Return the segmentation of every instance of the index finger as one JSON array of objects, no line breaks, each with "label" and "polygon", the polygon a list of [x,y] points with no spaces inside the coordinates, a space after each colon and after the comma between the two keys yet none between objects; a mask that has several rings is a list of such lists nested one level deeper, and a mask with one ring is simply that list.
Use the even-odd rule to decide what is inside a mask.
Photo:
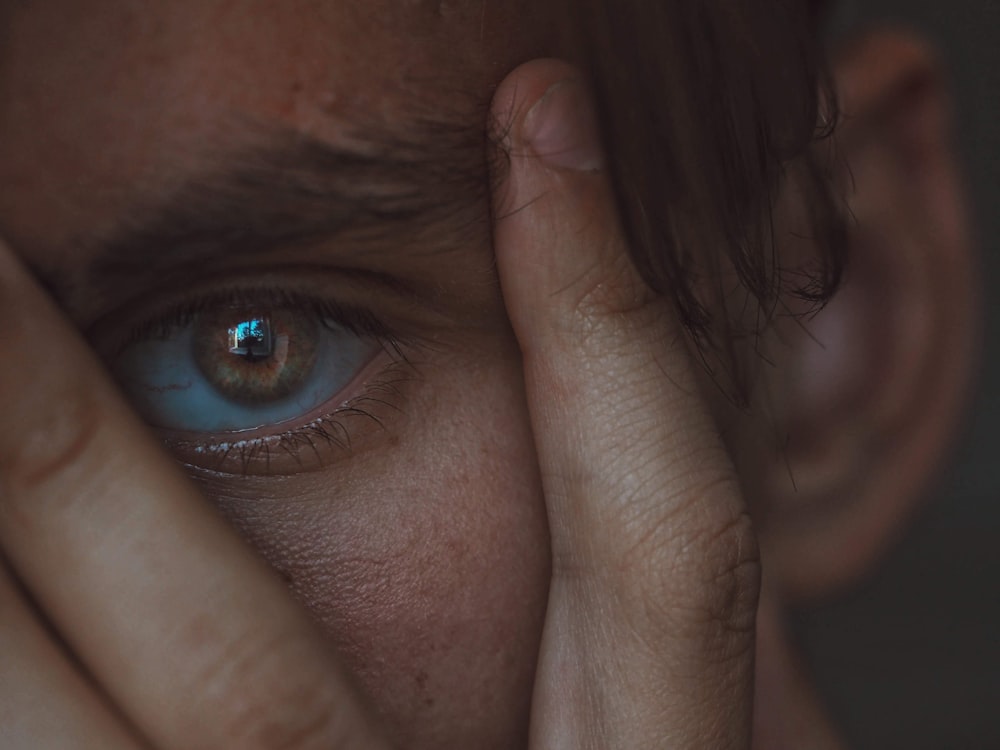
[{"label": "index finger", "polygon": [[753,633],[759,576],[756,545],[733,470],[700,392],[672,302],[653,295],[632,266],[619,226],[584,85],[570,66],[554,61],[535,61],[519,68],[500,87],[493,104],[493,118],[507,126],[508,170],[496,194],[496,253],[505,302],[522,350],[530,413],[539,456],[552,537],[553,576],[536,693],[531,737],[538,747],[642,747],[729,748],[749,745],[752,692]]},{"label": "index finger", "polygon": [[18,353],[0,369],[0,542],[3,552],[53,624],[91,674],[155,746],[165,748],[208,748],[369,749],[382,747],[322,634],[266,565],[247,548],[190,485],[108,383],[98,362],[6,248],[0,246],[0,330],[4,351]]}]

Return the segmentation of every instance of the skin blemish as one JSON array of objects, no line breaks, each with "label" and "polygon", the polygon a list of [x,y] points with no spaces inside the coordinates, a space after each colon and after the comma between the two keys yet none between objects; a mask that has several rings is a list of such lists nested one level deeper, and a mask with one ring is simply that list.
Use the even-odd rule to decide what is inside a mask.
[{"label": "skin blemish", "polygon": [[419,694],[423,696],[421,700],[422,705],[427,708],[432,708],[435,704],[435,700],[428,692],[427,686],[429,678],[427,671],[420,669],[415,677],[415,681],[417,688]]}]

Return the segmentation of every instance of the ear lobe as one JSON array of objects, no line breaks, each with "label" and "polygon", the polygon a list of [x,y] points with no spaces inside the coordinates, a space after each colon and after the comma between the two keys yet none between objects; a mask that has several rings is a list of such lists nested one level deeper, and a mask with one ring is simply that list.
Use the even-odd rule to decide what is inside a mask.
[{"label": "ear lobe", "polygon": [[848,271],[841,292],[813,319],[779,331],[782,343],[773,348],[781,381],[771,383],[767,395],[779,430],[788,437],[774,449],[754,452],[752,494],[761,500],[756,510],[766,562],[779,589],[797,598],[821,595],[858,577],[895,536],[946,453],[964,404],[978,340],[978,312],[973,256],[957,168],[949,143],[947,98],[932,58],[920,43],[899,35],[884,33],[868,37],[843,55],[836,72],[844,118],[836,139],[837,156],[846,166],[841,176],[850,214]]}]

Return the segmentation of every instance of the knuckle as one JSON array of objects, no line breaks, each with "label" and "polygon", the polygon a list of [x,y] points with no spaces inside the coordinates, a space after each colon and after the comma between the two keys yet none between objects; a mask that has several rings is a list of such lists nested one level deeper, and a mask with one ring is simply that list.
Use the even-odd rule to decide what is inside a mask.
[{"label": "knuckle", "polygon": [[572,309],[583,318],[626,313],[645,308],[658,299],[639,276],[626,252],[616,246],[613,251],[606,254],[610,256],[591,269],[589,273],[582,273],[567,290]]},{"label": "knuckle", "polygon": [[735,638],[749,642],[754,631],[760,586],[760,560],[758,543],[751,519],[743,507],[735,477],[726,476],[689,495],[689,507],[662,520],[658,531],[649,535],[631,551],[629,567],[641,571],[632,578],[640,582],[639,599],[644,603],[641,616],[657,631],[667,633],[670,637],[705,641],[699,652],[730,642]]},{"label": "knuckle", "polygon": [[724,634],[752,634],[755,626],[760,586],[760,561],[758,544],[751,520],[746,513],[741,513],[717,532],[709,536],[703,556],[703,581],[701,602],[696,598],[695,612],[700,612],[705,624],[714,625]]},{"label": "knuckle", "polygon": [[[85,454],[99,431],[102,399],[106,392],[96,385],[89,363],[79,358],[76,344],[51,333],[48,315],[27,315],[18,310],[5,317],[4,340],[12,348],[26,352],[25,360],[20,365],[0,368],[0,408],[7,428],[0,433],[0,471],[11,489],[29,489],[73,465]],[[19,294],[14,292],[15,303]]]},{"label": "knuckle", "polygon": [[324,750],[353,747],[342,701],[324,666],[325,660],[317,660],[306,638],[287,637],[263,642],[251,639],[228,650],[228,656],[212,666],[198,683],[213,705],[212,715],[219,718],[217,737],[221,747],[238,747],[245,750]]},{"label": "knuckle", "polygon": [[[40,388],[36,391],[41,397],[28,397],[12,410],[6,437],[0,440],[0,470],[5,492],[4,512],[8,520],[23,526],[32,526],[32,520],[38,516],[38,499],[44,497],[50,506],[57,499],[67,503],[83,499],[85,492],[50,492],[45,490],[60,482],[69,482],[81,488],[93,485],[103,471],[99,446],[103,424],[101,403],[96,393],[78,382],[51,389]],[[80,474],[92,474],[86,482],[78,481]]]},{"label": "knuckle", "polygon": [[21,441],[4,452],[4,470],[6,475],[14,479],[21,488],[29,489],[55,475],[63,474],[72,466],[76,464],[94,442],[99,431],[99,410],[92,399],[75,394],[64,400],[59,398],[45,399],[46,403],[20,431]]},{"label": "knuckle", "polygon": [[617,327],[623,321],[663,320],[659,310],[662,305],[662,298],[653,292],[636,270],[629,254],[617,237],[602,244],[589,263],[581,264],[566,274],[554,296],[565,316],[567,332],[583,338],[600,337],[606,321],[613,321]]}]

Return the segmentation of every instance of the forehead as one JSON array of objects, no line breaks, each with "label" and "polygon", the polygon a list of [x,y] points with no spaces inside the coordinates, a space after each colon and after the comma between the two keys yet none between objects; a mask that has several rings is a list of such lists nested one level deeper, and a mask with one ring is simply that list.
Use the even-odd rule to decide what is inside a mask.
[{"label": "forehead", "polygon": [[426,109],[460,108],[461,103],[487,99],[489,88],[538,42],[522,32],[529,18],[518,3],[497,4],[481,0],[414,2],[406,0],[175,0],[158,4],[125,0],[39,0],[6,4],[0,80],[0,231],[17,244],[54,248],[77,232],[98,227],[123,211],[136,190],[166,188],[215,152],[240,146],[240,141],[259,126],[287,128],[336,144],[358,123],[403,127],[415,103]]}]

